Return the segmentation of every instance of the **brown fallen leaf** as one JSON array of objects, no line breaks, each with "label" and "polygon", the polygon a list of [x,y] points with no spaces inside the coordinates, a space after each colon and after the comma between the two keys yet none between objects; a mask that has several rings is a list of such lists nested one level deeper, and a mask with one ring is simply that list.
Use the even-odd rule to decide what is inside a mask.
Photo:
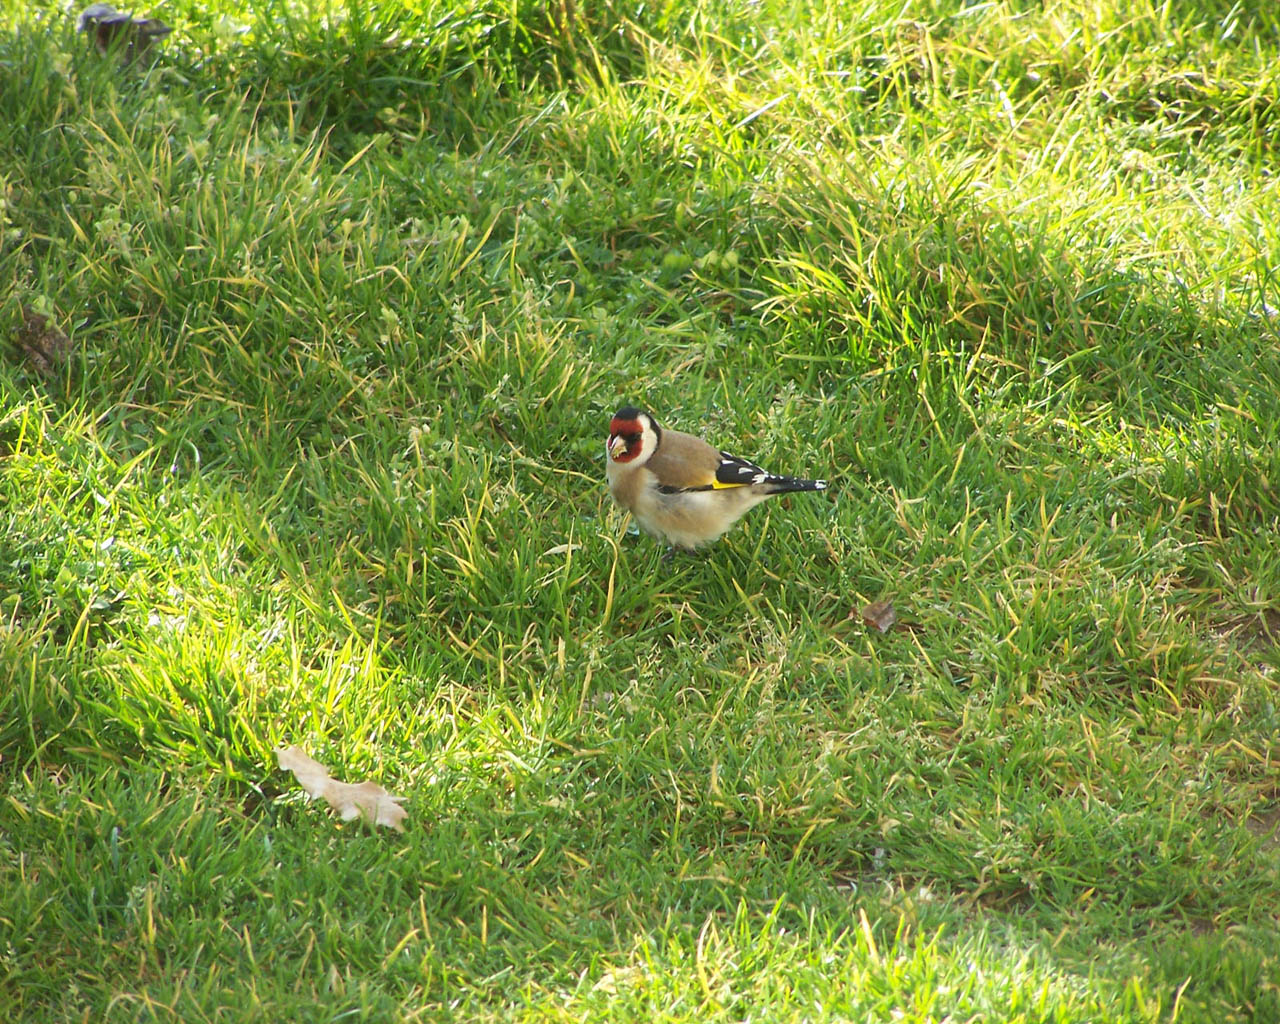
[{"label": "brown fallen leaf", "polygon": [[575,551],[582,549],[583,545],[574,543],[565,543],[551,547],[542,553],[543,558],[562,554],[570,554]]},{"label": "brown fallen leaf", "polygon": [[146,18],[135,18],[131,15],[120,11],[106,3],[93,3],[82,11],[77,20],[77,31],[89,33],[98,51],[105,55],[117,40],[124,41],[123,56],[126,62],[133,60],[135,56],[145,53],[155,39],[163,38],[172,32],[172,28],[158,19]]},{"label": "brown fallen leaf", "polygon": [[52,317],[39,312],[30,306],[24,305],[22,311],[23,321],[16,334],[15,345],[30,366],[38,373],[47,378],[56,377],[71,351],[71,339],[58,328]]},{"label": "brown fallen leaf", "polygon": [[323,798],[345,822],[359,817],[371,825],[386,825],[400,832],[404,831],[403,822],[408,813],[399,805],[407,798],[393,796],[381,786],[371,781],[354,784],[345,783],[332,779],[325,767],[304,753],[300,747],[290,746],[275,749],[281,769],[293,771],[299,783],[311,798]]},{"label": "brown fallen leaf", "polygon": [[866,605],[861,611],[861,616],[865,625],[872,627],[883,633],[887,632],[897,623],[897,615],[891,600],[882,600]]}]

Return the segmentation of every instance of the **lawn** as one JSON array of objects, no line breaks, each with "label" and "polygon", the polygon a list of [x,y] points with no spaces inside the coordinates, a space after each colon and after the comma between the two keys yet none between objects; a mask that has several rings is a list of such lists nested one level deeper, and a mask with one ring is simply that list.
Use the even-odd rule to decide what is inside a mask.
[{"label": "lawn", "polygon": [[[94,50],[61,5],[0,0],[0,1006],[13,1021],[767,1021],[1274,1024],[1280,1017],[1280,18],[1273,0],[920,2],[404,0],[177,0],[147,11],[175,29],[138,59]],[[610,503],[602,458],[610,414],[629,402],[777,471],[830,479],[831,490],[762,505],[713,548],[672,560]],[[370,779],[405,799],[405,832],[341,820],[278,767],[274,748],[297,744],[347,783]],[[862,612],[890,601],[898,622],[883,633]]]}]

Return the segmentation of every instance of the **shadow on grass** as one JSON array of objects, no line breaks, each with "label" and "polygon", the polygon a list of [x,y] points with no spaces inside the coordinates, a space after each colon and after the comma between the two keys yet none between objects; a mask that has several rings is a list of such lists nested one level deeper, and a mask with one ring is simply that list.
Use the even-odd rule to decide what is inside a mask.
[{"label": "shadow on grass", "polygon": [[250,44],[242,46],[217,36],[215,26],[199,25],[196,37],[205,43],[207,54],[175,62],[199,91],[218,90],[251,97],[259,117],[331,133],[337,153],[345,159],[358,150],[367,136],[408,126],[425,127],[448,144],[468,149],[486,142],[485,110],[532,85],[564,86],[580,76],[604,71],[627,78],[643,58],[633,26],[648,15],[645,5],[613,1],[585,4],[479,1],[465,5],[438,3],[408,5],[346,0],[341,7],[325,15],[270,1],[255,10]]}]

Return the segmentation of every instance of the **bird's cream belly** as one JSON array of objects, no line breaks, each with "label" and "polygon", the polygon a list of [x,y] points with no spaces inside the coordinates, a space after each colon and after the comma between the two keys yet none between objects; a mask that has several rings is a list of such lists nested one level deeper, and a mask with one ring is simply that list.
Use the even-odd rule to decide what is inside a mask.
[{"label": "bird's cream belly", "polygon": [[667,495],[653,487],[641,491],[632,511],[640,527],[649,534],[684,548],[694,548],[713,542],[725,533],[746,510],[762,499],[743,489],[689,492]]},{"label": "bird's cream belly", "polygon": [[691,494],[665,495],[655,489],[646,492],[638,503],[634,513],[638,524],[648,533],[682,547],[691,548],[714,541],[726,531],[737,516],[729,519],[706,500],[710,496],[703,492]]}]

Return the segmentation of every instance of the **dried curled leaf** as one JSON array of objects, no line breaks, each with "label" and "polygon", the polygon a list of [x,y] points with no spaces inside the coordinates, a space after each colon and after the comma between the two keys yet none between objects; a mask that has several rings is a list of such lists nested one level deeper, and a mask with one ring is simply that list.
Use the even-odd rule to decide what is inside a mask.
[{"label": "dried curled leaf", "polygon": [[892,629],[897,621],[897,615],[891,600],[882,600],[867,605],[861,611],[861,616],[865,625],[876,629],[881,633],[885,633]]},{"label": "dried curled leaf", "polygon": [[155,39],[163,38],[172,32],[172,28],[158,19],[146,18],[135,18],[131,15],[120,11],[106,3],[93,3],[82,11],[77,20],[77,31],[89,33],[98,51],[105,55],[115,42],[120,41],[124,48],[123,54],[126,61],[132,60],[135,56],[144,53]]},{"label": "dried curled leaf", "polygon": [[16,334],[15,343],[17,349],[35,371],[45,377],[56,377],[71,351],[71,339],[58,328],[52,317],[39,312],[26,304],[22,308],[23,321]]},{"label": "dried curled leaf", "polygon": [[372,825],[386,825],[400,832],[404,831],[403,822],[408,813],[399,805],[407,798],[393,796],[381,786],[371,781],[353,784],[333,780],[323,765],[308,756],[297,745],[275,749],[280,768],[292,771],[300,784],[310,797],[324,799],[345,822],[359,817]]}]

